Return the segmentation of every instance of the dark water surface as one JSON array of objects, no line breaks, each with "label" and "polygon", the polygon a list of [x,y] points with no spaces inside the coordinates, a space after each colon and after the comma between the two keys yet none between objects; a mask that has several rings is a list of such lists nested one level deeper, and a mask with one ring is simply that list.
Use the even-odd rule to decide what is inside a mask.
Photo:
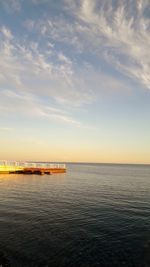
[{"label": "dark water surface", "polygon": [[150,166],[138,165],[108,165],[86,164],[68,164],[68,169],[66,174],[49,175],[0,175],[0,250],[6,254],[11,263],[12,267],[48,266],[75,267],[119,267],[123,266],[130,267],[150,267]]}]

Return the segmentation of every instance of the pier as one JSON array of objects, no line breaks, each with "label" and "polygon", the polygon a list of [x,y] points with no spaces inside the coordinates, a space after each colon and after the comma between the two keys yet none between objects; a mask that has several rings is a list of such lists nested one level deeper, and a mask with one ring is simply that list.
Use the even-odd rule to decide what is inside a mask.
[{"label": "pier", "polygon": [[51,163],[46,163],[28,162],[11,161],[7,161],[3,160],[4,161],[0,161],[0,174],[6,174],[10,173],[21,174],[38,174],[42,175],[45,174],[64,173],[66,172],[66,166],[65,164]]}]

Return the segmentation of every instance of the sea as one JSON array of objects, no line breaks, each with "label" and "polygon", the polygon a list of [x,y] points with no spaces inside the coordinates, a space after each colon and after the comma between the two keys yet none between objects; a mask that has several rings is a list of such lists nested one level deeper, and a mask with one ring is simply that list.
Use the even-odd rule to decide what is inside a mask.
[{"label": "sea", "polygon": [[44,175],[0,174],[0,252],[4,254],[7,261],[7,266],[16,267],[127,267],[150,267],[150,165],[93,164],[75,164],[67,163],[67,172],[63,174]]}]

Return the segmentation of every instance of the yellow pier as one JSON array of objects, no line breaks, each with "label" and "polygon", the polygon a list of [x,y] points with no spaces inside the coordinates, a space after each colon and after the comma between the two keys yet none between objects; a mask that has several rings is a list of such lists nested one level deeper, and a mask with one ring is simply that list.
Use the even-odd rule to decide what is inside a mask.
[{"label": "yellow pier", "polygon": [[11,173],[16,173],[21,174],[19,173],[26,174],[46,174],[61,173],[65,173],[66,171],[66,164],[42,163],[31,162],[33,163],[26,162],[8,161],[3,161],[5,160],[1,161],[0,162],[0,174]]}]

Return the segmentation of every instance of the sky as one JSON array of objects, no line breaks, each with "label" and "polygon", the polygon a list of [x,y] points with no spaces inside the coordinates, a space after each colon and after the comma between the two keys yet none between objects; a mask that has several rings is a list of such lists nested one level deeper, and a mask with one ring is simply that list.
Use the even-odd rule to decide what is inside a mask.
[{"label": "sky", "polygon": [[13,160],[31,160],[40,161],[120,163],[150,163],[150,4],[149,0],[61,0],[57,1],[49,0],[0,0],[0,159]]}]

